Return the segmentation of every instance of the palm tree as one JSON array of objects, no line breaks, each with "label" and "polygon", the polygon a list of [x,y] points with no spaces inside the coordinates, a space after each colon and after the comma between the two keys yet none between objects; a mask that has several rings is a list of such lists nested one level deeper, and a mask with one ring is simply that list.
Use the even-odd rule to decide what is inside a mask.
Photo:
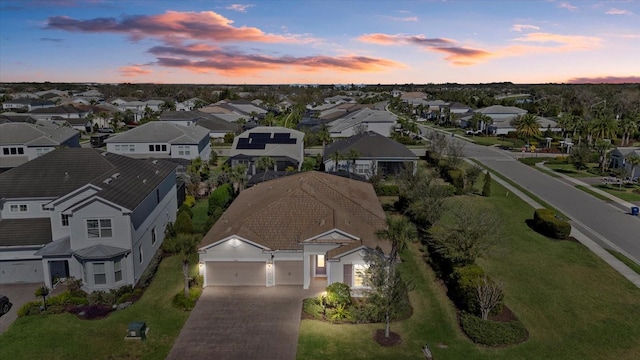
[{"label": "palm tree", "polygon": [[593,123],[593,136],[596,141],[604,139],[611,139],[615,138],[618,128],[618,124],[614,118],[608,117],[601,117]]},{"label": "palm tree", "polygon": [[344,159],[344,157],[340,152],[336,151],[330,155],[330,157],[333,162],[333,171],[337,172],[339,169],[339,162]]},{"label": "palm tree", "polygon": [[256,162],[255,164],[256,168],[260,169],[264,171],[263,177],[263,181],[266,177],[267,173],[269,170],[274,168],[275,164],[275,160],[272,158],[268,156],[261,156]]},{"label": "palm tree", "polygon": [[391,244],[391,248],[389,256],[389,260],[391,265],[395,264],[399,253],[405,249],[409,242],[414,242],[417,238],[417,231],[414,224],[409,221],[405,216],[390,216],[386,218],[387,229],[376,231],[377,237],[383,240],[388,240]]},{"label": "palm tree", "polygon": [[525,114],[519,116],[515,118],[515,122],[516,130],[519,136],[527,139],[528,144],[531,136],[540,136],[540,125],[538,121],[537,116],[533,114]]},{"label": "palm tree", "polygon": [[633,179],[635,178],[635,171],[636,167],[640,165],[640,157],[639,155],[631,154],[633,155],[628,155],[625,159],[626,163],[631,165],[631,171],[630,178]]},{"label": "palm tree", "polygon": [[357,150],[353,149],[350,149],[346,156],[346,159],[350,161],[349,170],[349,175],[351,178],[351,173],[355,167],[356,163],[356,161],[360,158],[360,154]]},{"label": "palm tree", "polygon": [[599,159],[600,163],[601,172],[604,173],[605,169],[606,161],[607,149],[608,151],[611,147],[611,143],[612,142],[603,140],[598,140],[595,145],[595,149],[600,155]]},{"label": "palm tree", "polygon": [[628,145],[630,138],[631,134],[635,132],[635,131],[638,126],[638,124],[635,119],[628,118],[624,118],[620,123],[619,127],[622,132],[622,138],[621,145],[624,146]]}]

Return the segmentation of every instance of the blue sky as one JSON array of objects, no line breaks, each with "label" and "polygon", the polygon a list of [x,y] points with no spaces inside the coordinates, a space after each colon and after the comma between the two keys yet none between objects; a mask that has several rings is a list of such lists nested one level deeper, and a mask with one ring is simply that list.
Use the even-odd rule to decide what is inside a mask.
[{"label": "blue sky", "polygon": [[346,0],[304,1],[273,0],[245,2],[210,1],[106,0],[0,0],[0,81],[208,83],[442,83],[447,82],[470,83],[508,81],[519,83],[576,82],[640,82],[640,4],[636,1],[390,1],[383,0],[353,1]]}]

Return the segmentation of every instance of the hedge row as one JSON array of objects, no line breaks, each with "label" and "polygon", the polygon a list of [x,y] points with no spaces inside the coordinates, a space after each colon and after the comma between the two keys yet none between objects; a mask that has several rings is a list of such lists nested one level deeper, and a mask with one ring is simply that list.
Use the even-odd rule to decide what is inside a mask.
[{"label": "hedge row", "polygon": [[559,239],[565,239],[570,235],[571,229],[571,225],[566,221],[557,218],[553,210],[542,208],[544,209],[536,209],[534,213],[534,218],[533,223],[535,230],[549,237]]},{"label": "hedge row", "polygon": [[398,185],[387,184],[385,185],[378,185],[375,187],[375,191],[378,196],[398,196],[400,192],[399,189]]},{"label": "hedge row", "polygon": [[528,332],[524,326],[520,321],[516,320],[509,322],[499,322],[488,320],[484,320],[471,314],[465,313],[460,314],[460,322],[463,330],[474,342],[490,346],[502,346],[522,343],[528,339]]}]

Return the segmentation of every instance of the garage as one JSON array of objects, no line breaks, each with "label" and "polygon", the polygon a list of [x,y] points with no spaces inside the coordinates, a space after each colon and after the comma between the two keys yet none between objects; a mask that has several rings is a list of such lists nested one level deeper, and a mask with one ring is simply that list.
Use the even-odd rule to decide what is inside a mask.
[{"label": "garage", "polygon": [[266,262],[233,262],[206,262],[207,286],[266,286]]},{"label": "garage", "polygon": [[12,261],[0,261],[0,284],[27,283],[39,283],[44,282],[42,260],[14,260]]},{"label": "garage", "polygon": [[274,265],[275,271],[275,285],[303,285],[304,282],[303,261],[277,261]]}]

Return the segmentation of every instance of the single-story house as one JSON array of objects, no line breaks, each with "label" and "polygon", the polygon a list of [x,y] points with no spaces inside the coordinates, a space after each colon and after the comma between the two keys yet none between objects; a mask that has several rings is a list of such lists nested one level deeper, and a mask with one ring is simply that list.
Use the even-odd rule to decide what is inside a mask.
[{"label": "single-story house", "polygon": [[168,122],[152,121],[111,137],[105,141],[107,147],[107,151],[138,158],[181,158],[191,160],[199,157],[206,162],[210,158],[211,149],[208,130],[199,126],[181,126]]},{"label": "single-story house", "polygon": [[54,150],[57,147],[63,146],[72,148],[76,148],[80,147],[80,133],[77,131],[68,127],[63,127],[55,125],[37,125],[24,122],[19,122],[13,123],[9,122],[0,124],[0,168],[12,168],[25,163]]},{"label": "single-story house", "polygon": [[610,158],[610,166],[614,168],[619,168],[624,167],[628,172],[630,177],[633,173],[633,177],[640,177],[640,164],[634,166],[626,159],[632,156],[636,156],[640,157],[640,147],[618,147],[609,152]]},{"label": "single-story house", "polygon": [[24,110],[30,111],[35,109],[39,109],[55,107],[55,103],[51,101],[32,98],[26,97],[24,98],[17,98],[12,100],[8,100],[2,103],[3,110],[26,109]]},{"label": "single-story house", "polygon": [[91,113],[91,109],[87,107],[81,106],[66,105],[57,106],[48,108],[43,108],[35,109],[29,112],[31,116],[37,119],[46,120],[51,120],[57,117],[66,119],[77,118],[85,118]]},{"label": "single-story house", "polygon": [[[326,146],[323,153],[323,161],[325,165],[325,171],[330,172],[344,170],[349,171],[367,178],[375,174],[384,176],[389,175],[397,175],[406,167],[411,167],[415,173],[417,166],[417,162],[419,157],[405,146],[389,138],[372,131],[367,132],[336,141]],[[348,153],[353,153],[357,154],[357,159],[353,160],[348,158]],[[337,164],[334,154],[340,154]]]},{"label": "single-story house", "polygon": [[385,136],[390,136],[393,128],[397,122],[397,117],[395,114],[385,111],[376,110],[368,108],[363,108],[356,112],[344,114],[345,116],[328,123],[329,131],[331,137],[348,137],[366,131],[373,131]]},{"label": "single-story house", "polygon": [[86,148],[58,149],[25,164],[0,174],[0,284],[25,283],[43,283],[50,288],[57,279],[73,277],[81,280],[84,291],[108,290],[137,283],[163,241],[166,224],[175,220],[177,205],[175,164],[155,159],[142,160]]},{"label": "single-story house", "polygon": [[355,289],[364,287],[365,273],[368,266],[364,258],[367,249],[379,247],[388,255],[390,242],[381,240],[376,235],[376,231],[386,228],[385,214],[371,184],[315,171],[310,171],[292,175],[261,183],[243,191],[204,237],[198,246],[200,269],[205,286],[261,286],[298,285],[307,290],[313,278],[326,279],[327,283],[343,282]]},{"label": "single-story house", "polygon": [[282,127],[271,127],[257,126],[235,137],[229,156],[228,162],[233,167],[240,165],[245,165],[249,175],[253,175],[257,172],[256,163],[259,158],[265,156],[272,158],[275,162],[274,171],[282,171],[291,166],[296,170],[301,170],[303,159],[304,161],[304,133],[296,130]]}]

